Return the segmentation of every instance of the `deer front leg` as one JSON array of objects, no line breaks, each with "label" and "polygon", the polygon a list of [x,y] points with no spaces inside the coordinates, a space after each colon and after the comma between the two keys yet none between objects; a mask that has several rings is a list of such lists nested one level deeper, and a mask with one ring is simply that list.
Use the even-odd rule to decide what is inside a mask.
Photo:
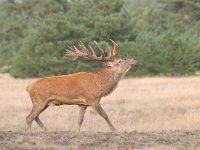
[{"label": "deer front leg", "polygon": [[99,115],[105,119],[109,126],[111,130],[112,131],[116,131],[115,127],[113,126],[108,117],[108,116],[101,106],[99,102],[95,104],[97,105],[94,106],[94,108],[98,113]]},{"label": "deer front leg", "polygon": [[84,117],[85,112],[87,108],[87,106],[82,105],[84,106],[79,105],[80,110],[79,111],[78,125],[78,132],[80,132],[81,127]]}]

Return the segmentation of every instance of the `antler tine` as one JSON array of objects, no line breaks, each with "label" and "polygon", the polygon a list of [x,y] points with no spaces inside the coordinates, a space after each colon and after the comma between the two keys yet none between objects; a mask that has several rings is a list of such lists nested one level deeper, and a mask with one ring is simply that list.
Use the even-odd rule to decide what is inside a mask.
[{"label": "antler tine", "polygon": [[[80,58],[78,57],[82,57],[86,55],[85,53],[81,51],[75,46],[72,47],[68,46],[69,49],[71,49],[67,51],[65,57],[66,58],[71,61],[73,62],[74,61],[78,59]],[[72,59],[71,59],[67,56],[75,57]]]},{"label": "antler tine", "polygon": [[113,43],[113,47],[115,51],[116,46],[116,42],[111,39],[109,40]]},{"label": "antler tine", "polygon": [[84,45],[82,41],[80,41],[81,46],[86,50],[87,50],[86,46]]},{"label": "antler tine", "polygon": [[87,53],[88,57],[88,59],[93,58],[91,59],[96,59],[97,58],[98,59],[92,47],[89,45],[87,46],[90,48],[92,52],[92,55],[90,52],[87,48],[83,43],[84,42],[80,41],[80,48],[81,48]]},{"label": "antler tine", "polygon": [[68,53],[76,50],[70,46],[67,47],[72,51],[67,51]]},{"label": "antler tine", "polygon": [[94,41],[94,42],[97,46],[100,52],[102,57],[105,58],[104,50],[101,48],[97,42],[98,41]]},{"label": "antler tine", "polygon": [[79,51],[75,45],[74,46],[73,45],[75,52]]},{"label": "antler tine", "polygon": [[89,44],[88,46],[92,52],[92,55],[96,57],[97,57],[93,49]]},{"label": "antler tine", "polygon": [[[78,59],[79,57],[74,54],[75,53],[77,52],[71,47],[69,45],[68,48],[72,51],[67,50],[69,51],[66,51],[66,55],[64,57],[70,61],[72,62]],[[75,58],[71,59],[67,56],[73,56]]]},{"label": "antler tine", "polygon": [[89,52],[85,46],[82,42],[83,41],[79,41],[78,43],[80,48],[86,53],[89,54]]},{"label": "antler tine", "polygon": [[116,53],[116,44],[111,38],[110,40],[113,44],[113,49],[110,49],[110,57],[113,58],[114,58],[114,57]]}]

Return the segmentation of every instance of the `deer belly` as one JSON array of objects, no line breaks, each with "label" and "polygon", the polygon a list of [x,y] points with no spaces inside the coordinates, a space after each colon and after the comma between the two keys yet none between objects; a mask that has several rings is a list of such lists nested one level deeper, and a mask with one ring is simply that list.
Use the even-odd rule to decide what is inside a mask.
[{"label": "deer belly", "polygon": [[59,106],[60,105],[87,105],[87,101],[86,103],[85,99],[81,98],[67,98],[60,96],[54,96],[50,98],[49,105]]}]

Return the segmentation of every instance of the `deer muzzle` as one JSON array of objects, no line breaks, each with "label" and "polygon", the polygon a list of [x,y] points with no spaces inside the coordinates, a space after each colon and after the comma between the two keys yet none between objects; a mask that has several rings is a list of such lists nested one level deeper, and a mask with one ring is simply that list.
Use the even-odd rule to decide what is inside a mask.
[{"label": "deer muzzle", "polygon": [[137,62],[133,57],[131,60],[130,58],[130,63],[131,65],[135,65]]}]

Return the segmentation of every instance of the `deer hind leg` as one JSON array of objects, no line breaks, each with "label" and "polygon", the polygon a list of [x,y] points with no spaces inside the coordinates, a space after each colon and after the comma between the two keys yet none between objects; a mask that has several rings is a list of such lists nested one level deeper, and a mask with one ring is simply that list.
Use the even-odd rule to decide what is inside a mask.
[{"label": "deer hind leg", "polygon": [[94,108],[98,113],[99,115],[105,119],[109,126],[111,130],[112,131],[116,131],[115,127],[113,126],[108,117],[108,116],[101,106],[100,103],[97,103],[94,107]]},{"label": "deer hind leg", "polygon": [[43,130],[48,130],[46,128],[40,120],[39,118],[39,114],[43,111],[49,106],[46,105],[33,105],[33,107],[31,113],[26,117],[26,121],[29,129],[31,129],[33,119],[34,120],[35,118],[35,120],[38,124]]},{"label": "deer hind leg", "polygon": [[85,112],[87,108],[87,106],[83,105],[79,105],[80,110],[79,111],[78,125],[78,132],[80,132],[81,127],[84,117]]},{"label": "deer hind leg", "polygon": [[49,106],[46,105],[43,109],[38,115],[35,119],[35,120],[38,124],[42,130],[47,131],[47,129],[39,118],[40,113],[41,113]]}]

